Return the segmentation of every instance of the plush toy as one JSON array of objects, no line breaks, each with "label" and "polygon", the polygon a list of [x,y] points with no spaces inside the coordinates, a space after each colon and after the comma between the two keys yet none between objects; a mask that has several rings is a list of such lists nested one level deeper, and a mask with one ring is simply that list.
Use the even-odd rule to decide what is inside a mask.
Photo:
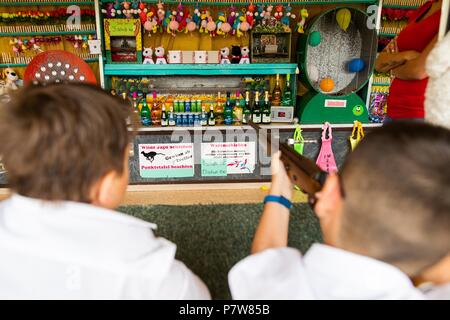
[{"label": "plush toy", "polygon": [[209,32],[211,37],[215,36],[216,34],[217,25],[216,24],[213,20],[211,16],[208,16],[208,21],[206,27],[207,31]]},{"label": "plush toy", "polygon": [[302,9],[300,12],[300,20],[297,24],[297,32],[300,33],[304,33],[304,31],[306,20],[309,16],[307,9]]},{"label": "plush toy", "polygon": [[164,9],[164,5],[160,2],[159,4],[158,2],[156,9],[157,7],[156,13],[158,24],[159,25],[161,26],[165,18],[166,11]]},{"label": "plush toy", "polygon": [[228,47],[225,47],[220,50],[221,59],[220,60],[220,64],[230,64],[230,58],[229,60],[230,51]]},{"label": "plush toy", "polygon": [[240,46],[232,46],[231,53],[231,63],[234,64],[239,64],[239,63],[241,59],[241,50]]},{"label": "plush toy", "polygon": [[251,29],[252,28],[254,24],[255,7],[252,3],[248,6],[246,14],[246,21],[249,25]]},{"label": "plush toy", "polygon": [[153,51],[151,47],[147,48],[144,48],[143,53],[142,52],[144,59],[143,64],[154,64],[153,57]]},{"label": "plush toy", "polygon": [[217,27],[216,34],[218,35],[222,35],[226,34],[221,30],[222,24],[226,23],[226,21],[225,14],[223,12],[219,12],[218,14],[218,18],[216,22],[216,29]]},{"label": "plush toy", "polygon": [[296,15],[294,14],[292,14],[292,7],[288,5],[285,9],[285,13],[281,19],[281,23],[284,25],[288,26],[290,25],[290,21],[291,19],[295,20],[296,19]]},{"label": "plush toy", "polygon": [[141,21],[141,24],[144,25],[147,20],[147,17],[148,9],[145,4],[141,2],[139,5],[139,17]]},{"label": "plush toy", "polygon": [[[228,10],[228,15],[227,22],[230,26],[234,26],[235,25],[235,21],[238,20],[239,13],[238,12],[236,7],[235,6],[231,6]],[[233,33],[234,35],[234,31],[233,29]]]},{"label": "plush toy", "polygon": [[270,6],[267,6],[264,16],[265,19],[270,19],[272,15],[273,7],[273,5],[268,5]]},{"label": "plush toy", "polygon": [[198,3],[195,7],[194,12],[192,16],[192,20],[196,25],[197,28],[200,28],[202,19],[201,18],[201,14],[200,9],[198,5]]},{"label": "plush toy", "polygon": [[205,10],[204,10],[201,12],[200,19],[201,20],[200,25],[199,32],[202,33],[208,33],[207,26],[209,19],[209,11]]},{"label": "plush toy", "polygon": [[2,94],[6,93],[10,90],[17,90],[18,86],[19,78],[16,72],[11,68],[5,68],[2,73],[2,81],[0,81],[0,94]]},{"label": "plush toy", "polygon": [[255,17],[257,23],[260,23],[264,17],[265,15],[265,11],[264,6],[263,4],[259,4],[257,7],[257,11],[254,13],[254,17]]},{"label": "plush toy", "polygon": [[283,5],[279,4],[275,7],[275,11],[274,16],[279,22],[282,19],[283,15]]},{"label": "plush toy", "polygon": [[250,59],[249,54],[250,52],[249,47],[245,46],[241,48],[241,58],[239,64],[250,64]]},{"label": "plush toy", "polygon": [[113,14],[114,8],[114,4],[112,3],[107,3],[105,7],[102,9],[102,13],[104,14],[106,18],[113,18],[115,15],[115,11]]},{"label": "plush toy", "polygon": [[167,64],[167,62],[165,56],[165,52],[164,48],[160,46],[155,49],[156,60],[155,64]]}]

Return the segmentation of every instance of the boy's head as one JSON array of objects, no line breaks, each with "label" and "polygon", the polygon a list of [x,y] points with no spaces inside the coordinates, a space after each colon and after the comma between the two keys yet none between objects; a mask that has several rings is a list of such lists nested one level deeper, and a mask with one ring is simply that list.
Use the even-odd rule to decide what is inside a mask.
[{"label": "boy's head", "polygon": [[56,201],[61,200],[83,202],[109,208],[115,208],[121,201],[128,183],[128,160],[127,151],[129,143],[129,135],[126,121],[127,113],[123,102],[107,94],[99,88],[93,86],[78,84],[66,85],[30,86],[17,93],[9,105],[0,108],[0,155],[8,172],[7,179],[10,188],[21,195],[45,200]]},{"label": "boy's head", "polygon": [[315,209],[320,219],[326,242],[350,251],[369,256],[397,266],[410,275],[417,275],[446,256],[450,251],[450,130],[423,124],[396,124],[384,127],[369,134],[347,158],[339,176],[333,175],[328,178],[322,191]]}]

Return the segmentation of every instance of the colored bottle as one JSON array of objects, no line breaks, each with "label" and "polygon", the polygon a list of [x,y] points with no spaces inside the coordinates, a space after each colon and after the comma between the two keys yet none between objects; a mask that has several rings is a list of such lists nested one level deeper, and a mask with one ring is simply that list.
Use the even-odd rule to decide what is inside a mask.
[{"label": "colored bottle", "polygon": [[167,112],[165,106],[162,107],[161,118],[161,126],[163,127],[167,127],[169,124],[169,120]]},{"label": "colored bottle", "polygon": [[171,126],[175,126],[176,124],[176,118],[174,112],[173,106],[171,106],[169,110],[168,117],[168,125]]},{"label": "colored bottle", "polygon": [[281,102],[282,92],[280,84],[280,78],[279,74],[277,74],[276,79],[276,84],[274,89],[272,93],[272,105],[275,106],[279,106]]},{"label": "colored bottle", "polygon": [[267,91],[265,91],[265,95],[263,108],[262,115],[262,123],[265,124],[270,124],[271,122],[271,109],[269,99],[269,92]]},{"label": "colored bottle", "polygon": [[214,107],[212,106],[210,106],[210,109],[208,117],[208,125],[211,126],[215,126],[215,122]]},{"label": "colored bottle", "polygon": [[224,113],[224,124],[227,125],[232,125],[233,123],[233,106],[231,102],[231,99],[230,92],[227,92],[227,99],[225,104]]},{"label": "colored bottle", "polygon": [[233,123],[236,125],[241,125],[243,121],[243,100],[240,91],[237,91],[236,94],[235,104],[233,108]]},{"label": "colored bottle", "polygon": [[282,106],[293,106],[293,100],[291,88],[290,83],[290,74],[288,74],[286,80],[286,86],[283,95],[281,103]]},{"label": "colored bottle", "polygon": [[248,91],[246,91],[245,98],[245,104],[243,112],[243,117],[242,122],[245,124],[247,124],[252,117],[252,114],[250,102],[250,92]]},{"label": "colored bottle", "polygon": [[201,126],[207,126],[208,124],[208,114],[207,114],[205,106],[202,106],[201,116],[200,118],[200,122]]},{"label": "colored bottle", "polygon": [[152,123],[151,118],[151,112],[149,108],[147,102],[147,98],[145,94],[142,103],[142,108],[140,114],[141,118],[141,122],[143,126],[151,126]]},{"label": "colored bottle", "polygon": [[252,111],[252,121],[257,124],[261,123],[261,113],[259,99],[259,94],[258,90],[255,94],[255,99]]}]

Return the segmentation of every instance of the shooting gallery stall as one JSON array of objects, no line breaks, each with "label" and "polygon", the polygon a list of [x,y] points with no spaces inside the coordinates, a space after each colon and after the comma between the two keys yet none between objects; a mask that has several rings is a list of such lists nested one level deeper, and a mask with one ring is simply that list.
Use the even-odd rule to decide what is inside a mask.
[{"label": "shooting gallery stall", "polygon": [[[151,184],[209,182],[252,182],[270,180],[269,157],[257,133],[248,124],[249,120],[261,125],[276,142],[294,138],[295,150],[315,160],[322,146],[322,133],[325,122],[325,139],[332,138],[332,150],[338,167],[362,134],[380,126],[386,111],[385,102],[389,87],[385,75],[373,75],[373,64],[377,53],[381,8],[375,0],[261,1],[257,4],[246,1],[139,1],[113,0],[44,2],[36,0],[21,2],[9,0],[0,3],[0,46],[1,52],[0,69],[13,68],[18,76],[9,87],[20,86],[30,61],[40,53],[57,49],[71,52],[86,62],[94,72],[98,84],[110,93],[128,101],[137,132],[130,158],[130,184]],[[80,6],[81,28],[68,30],[60,24],[68,16],[60,10],[67,5]],[[401,7],[401,1],[384,1],[386,6]],[[35,16],[42,20],[40,26],[33,26],[27,21],[34,21]],[[2,173],[1,182],[6,184],[6,174]],[[385,33],[384,38],[393,36]]]}]

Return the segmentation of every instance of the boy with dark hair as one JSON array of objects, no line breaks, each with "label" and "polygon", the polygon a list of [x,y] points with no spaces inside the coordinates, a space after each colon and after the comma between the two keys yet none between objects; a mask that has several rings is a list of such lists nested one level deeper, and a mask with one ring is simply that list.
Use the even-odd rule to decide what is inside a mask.
[{"label": "boy with dark hair", "polygon": [[111,210],[120,204],[128,184],[128,160],[130,132],[126,122],[127,114],[123,102],[103,92],[100,88],[79,84],[75,85],[51,85],[44,87],[29,87],[18,93],[11,103],[0,110],[0,153],[8,174],[8,182],[13,194],[11,198],[0,203],[0,298],[53,299],[210,299],[209,292],[203,283],[183,264],[174,259],[176,246],[165,239],[156,238],[151,230],[154,225]]},{"label": "boy with dark hair", "polygon": [[[443,128],[416,124],[395,124],[379,129],[368,135],[348,157],[339,175],[330,174],[318,196],[315,211],[320,221],[325,244],[314,244],[304,256],[297,250],[287,247],[288,239],[289,209],[280,203],[270,201],[266,204],[253,242],[252,255],[240,262],[230,271],[229,280],[233,299],[396,299],[450,298],[450,132]],[[277,154],[273,160],[273,174],[271,194],[291,199],[291,184]]]}]

